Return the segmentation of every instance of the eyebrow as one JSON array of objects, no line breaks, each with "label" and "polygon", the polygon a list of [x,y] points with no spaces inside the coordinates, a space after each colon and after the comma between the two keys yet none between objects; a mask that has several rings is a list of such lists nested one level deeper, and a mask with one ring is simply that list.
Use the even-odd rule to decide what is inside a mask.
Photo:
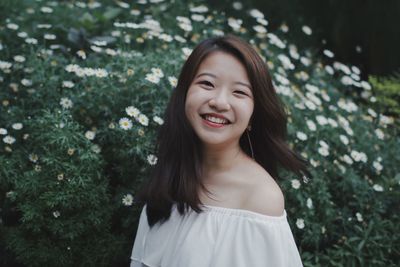
[{"label": "eyebrow", "polygon": [[[207,75],[212,77],[217,78],[217,76],[211,73],[203,72],[205,73],[202,73],[196,76],[196,79],[202,76],[203,76]],[[238,81],[236,81],[235,84],[239,84],[247,87],[251,90],[251,86],[249,84]]]}]

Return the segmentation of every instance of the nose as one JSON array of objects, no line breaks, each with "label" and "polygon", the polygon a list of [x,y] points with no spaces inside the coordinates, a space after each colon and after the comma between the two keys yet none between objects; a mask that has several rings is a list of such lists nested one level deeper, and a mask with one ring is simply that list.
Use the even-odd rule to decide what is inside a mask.
[{"label": "nose", "polygon": [[230,105],[228,99],[228,98],[225,93],[221,90],[221,91],[217,93],[210,99],[209,104],[212,108],[213,107],[218,110],[228,110],[230,109]]}]

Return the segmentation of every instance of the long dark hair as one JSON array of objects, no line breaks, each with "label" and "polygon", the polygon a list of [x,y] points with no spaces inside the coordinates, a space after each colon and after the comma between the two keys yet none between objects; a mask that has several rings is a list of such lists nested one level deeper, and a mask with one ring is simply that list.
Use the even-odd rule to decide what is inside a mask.
[{"label": "long dark hair", "polygon": [[[202,212],[198,192],[200,187],[205,191],[209,192],[205,187],[202,181],[202,152],[200,140],[194,131],[185,114],[185,101],[187,92],[202,61],[211,53],[217,51],[226,52],[236,57],[244,66],[253,89],[254,103],[254,110],[250,122],[252,129],[249,133],[256,162],[262,166],[274,179],[278,179],[278,165],[299,175],[308,174],[307,167],[307,161],[290,149],[285,141],[287,132],[286,126],[287,120],[283,105],[276,93],[267,67],[263,60],[249,44],[240,38],[229,34],[229,35],[205,39],[197,45],[184,64],[178,79],[178,83],[172,94],[164,115],[164,124],[160,127],[156,144],[156,151],[157,161],[149,178],[135,197],[138,203],[147,204],[147,215],[150,228],[159,221],[162,223],[170,218],[172,205],[176,203],[179,213],[183,215],[189,207],[198,212]],[[249,155],[249,145],[243,133],[239,141],[240,147]]]}]

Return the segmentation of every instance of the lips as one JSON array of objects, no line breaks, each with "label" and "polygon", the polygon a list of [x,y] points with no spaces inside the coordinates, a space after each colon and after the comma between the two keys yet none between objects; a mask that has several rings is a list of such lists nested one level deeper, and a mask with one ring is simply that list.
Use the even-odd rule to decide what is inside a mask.
[{"label": "lips", "polygon": [[213,123],[222,124],[224,125],[232,123],[224,116],[219,114],[213,113],[205,113],[200,115],[203,119]]}]

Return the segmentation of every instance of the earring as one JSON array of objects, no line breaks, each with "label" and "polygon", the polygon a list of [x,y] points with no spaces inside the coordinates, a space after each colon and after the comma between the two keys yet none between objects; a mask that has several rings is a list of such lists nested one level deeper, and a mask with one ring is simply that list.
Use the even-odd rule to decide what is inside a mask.
[{"label": "earring", "polygon": [[246,132],[250,148],[251,152],[251,154],[254,161],[255,159],[254,154],[250,138],[249,132],[251,129],[251,125],[249,130],[249,128],[246,129]]}]

